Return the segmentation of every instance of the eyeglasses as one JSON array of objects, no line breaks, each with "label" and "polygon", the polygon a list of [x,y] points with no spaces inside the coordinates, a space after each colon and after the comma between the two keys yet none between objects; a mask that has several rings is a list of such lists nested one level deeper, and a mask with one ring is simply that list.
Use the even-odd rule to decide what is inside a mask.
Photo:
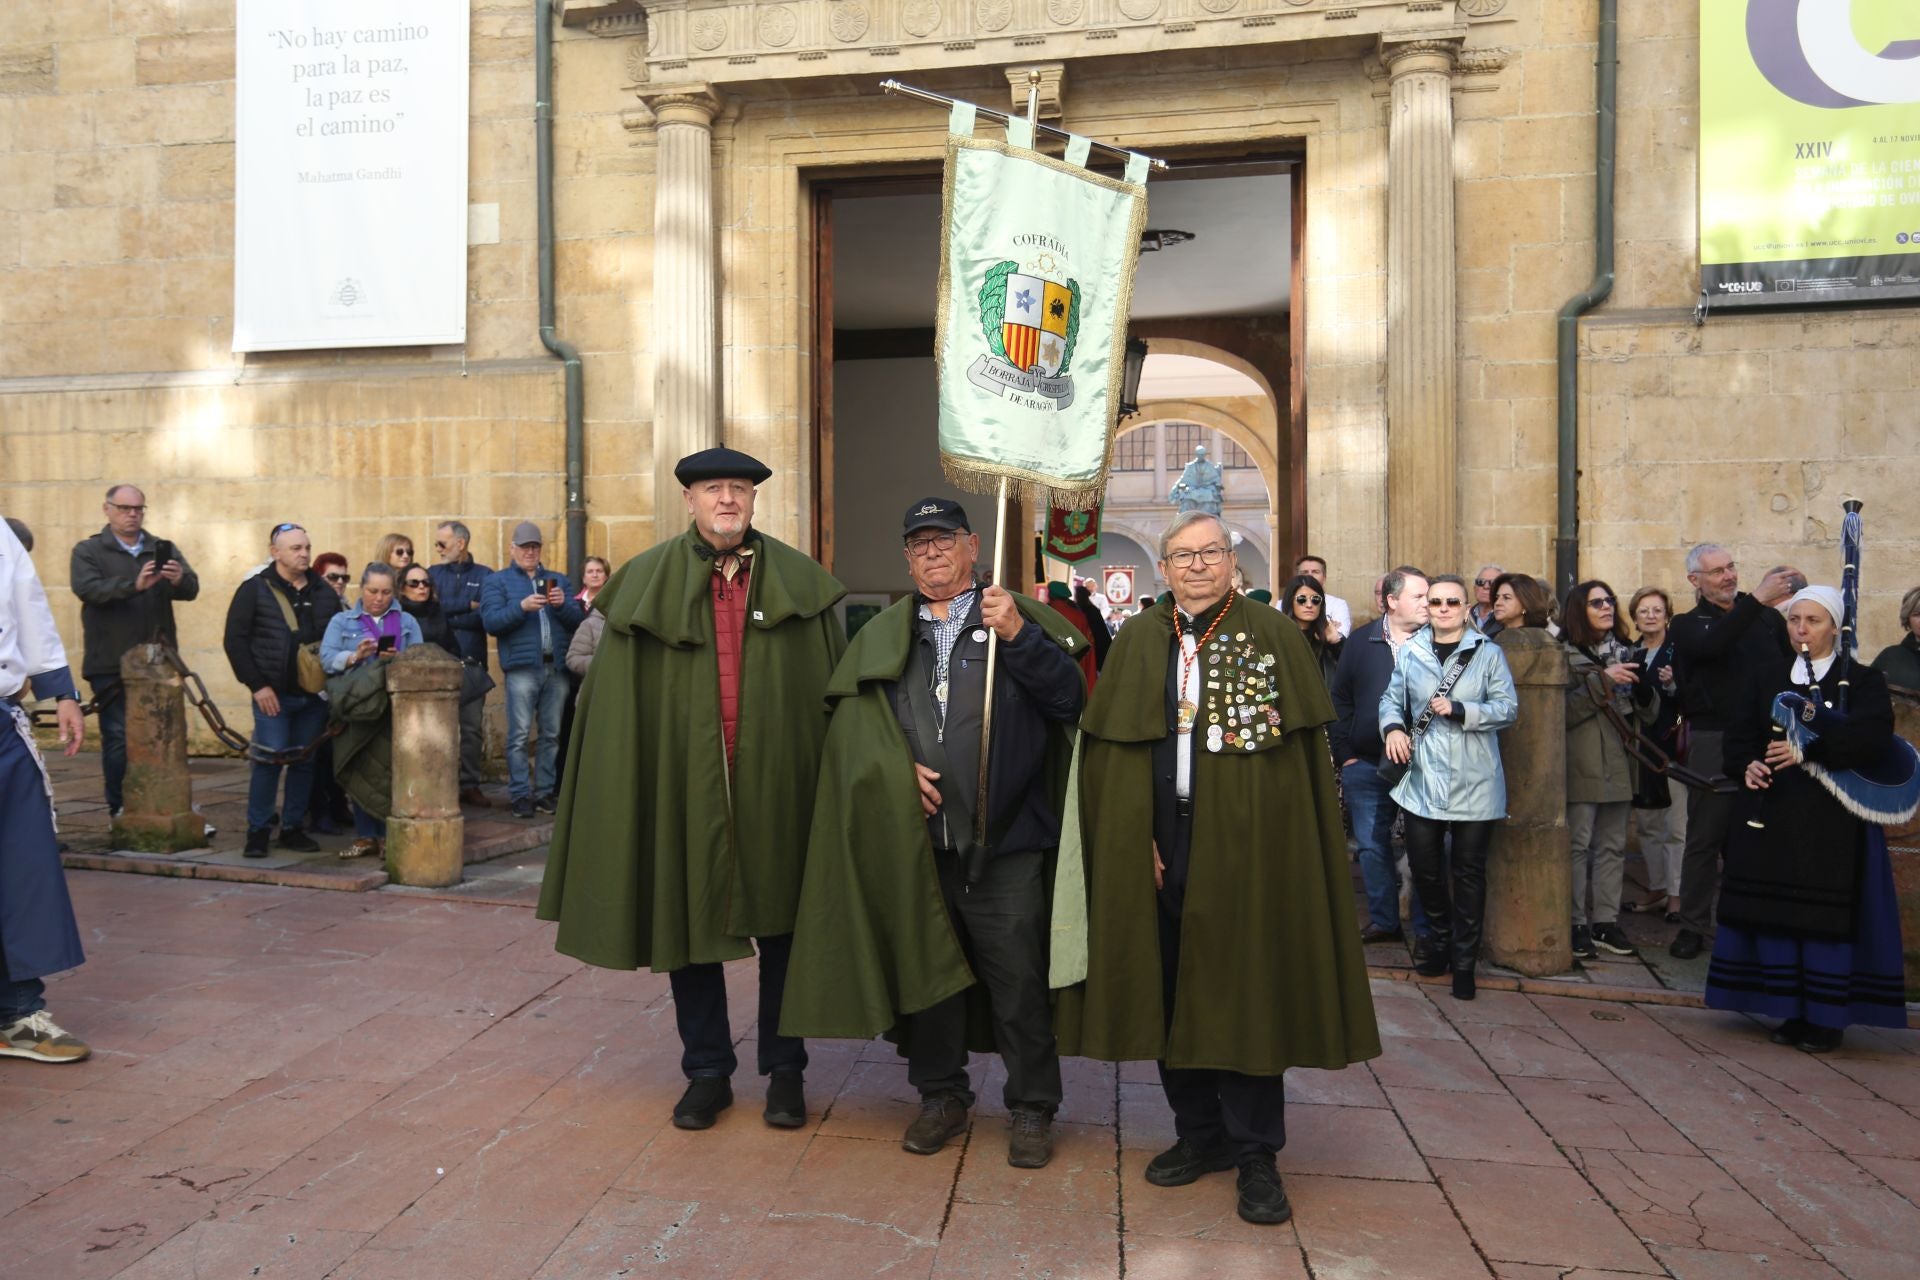
[{"label": "eyeglasses", "polygon": [[957,543],[959,535],[957,531],[946,531],[939,534],[907,539],[904,544],[908,554],[915,557],[924,557],[936,550],[943,551],[951,550]]},{"label": "eyeglasses", "polygon": [[1229,553],[1229,548],[1215,544],[1198,550],[1182,550],[1169,553],[1166,561],[1175,568],[1184,569],[1190,568],[1196,561],[1206,566],[1217,566]]},{"label": "eyeglasses", "polygon": [[426,579],[409,579],[403,584],[406,589],[428,589],[431,585],[430,580]]},{"label": "eyeglasses", "polygon": [[350,575],[343,572],[341,573],[329,573],[324,575],[325,579],[330,582],[344,585],[350,581]]},{"label": "eyeglasses", "polygon": [[433,544],[434,549],[441,551],[445,551],[450,549],[452,544],[448,542],[436,540]]},{"label": "eyeglasses", "polygon": [[1497,579],[1490,579],[1476,578],[1473,582],[1474,587],[1478,589],[1490,589]]},{"label": "eyeglasses", "polygon": [[1464,600],[1457,597],[1432,597],[1428,599],[1429,608],[1458,608],[1463,606]]},{"label": "eyeglasses", "polygon": [[122,513],[129,514],[143,513],[147,509],[144,503],[131,505],[108,502],[107,506]]},{"label": "eyeglasses", "polygon": [[1321,597],[1305,594],[1294,596],[1293,602],[1296,606],[1305,607],[1309,606],[1318,607],[1322,602]]},{"label": "eyeglasses", "polygon": [[1588,607],[1596,609],[1613,609],[1616,605],[1615,599],[1611,597],[1594,597],[1587,601]]},{"label": "eyeglasses", "polygon": [[270,533],[270,538],[275,537],[282,533],[289,531],[300,531],[305,532],[304,528],[296,523],[284,523],[274,526]]}]

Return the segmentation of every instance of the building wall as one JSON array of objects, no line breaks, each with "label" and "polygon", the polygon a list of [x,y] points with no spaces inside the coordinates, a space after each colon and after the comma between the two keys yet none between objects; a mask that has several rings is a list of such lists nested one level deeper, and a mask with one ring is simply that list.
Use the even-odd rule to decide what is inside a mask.
[{"label": "building wall", "polygon": [[[469,342],[463,347],[237,357],[231,354],[233,0],[19,0],[0,36],[0,508],[33,522],[64,633],[78,644],[77,604],[66,590],[65,547],[98,526],[101,489],[123,478],[147,487],[154,528],[179,541],[203,572],[208,600],[183,610],[187,654],[230,711],[242,705],[216,648],[224,602],[276,519],[295,518],[357,562],[388,527],[427,545],[432,521],[457,515],[478,529],[481,555],[499,557],[502,526],[528,516],[554,529],[552,559],[564,559],[560,377],[537,341],[530,5],[473,0],[471,202],[498,209],[498,241],[469,246]],[[1581,325],[1583,566],[1626,590],[1645,581],[1680,589],[1684,546],[1705,538],[1727,542],[1749,575],[1785,559],[1833,580],[1840,499],[1868,502],[1868,647],[1891,639],[1891,602],[1920,564],[1909,498],[1920,481],[1913,414],[1920,313],[1908,309],[1692,320],[1697,38],[1690,4],[1622,5],[1618,282],[1612,299]],[[1311,547],[1333,565],[1332,590],[1357,601],[1385,563],[1386,167],[1390,84],[1368,39],[1089,59],[1075,35],[1063,94],[1070,127],[1157,151],[1305,148],[1307,495]],[[1510,0],[1471,28],[1456,90],[1459,472],[1457,557],[1549,571],[1554,509],[1554,312],[1592,273],[1594,6],[1559,0]],[[811,178],[884,164],[937,165],[945,120],[938,111],[875,96],[871,76],[732,86],[714,136],[723,434],[776,468],[760,503],[768,531],[803,542],[811,525]],[[590,550],[621,560],[654,541],[651,353],[654,133],[633,81],[634,40],[566,32],[558,40],[555,78],[559,329],[585,352]],[[993,104],[1009,97],[1003,72],[989,67],[939,75],[941,90]]]}]

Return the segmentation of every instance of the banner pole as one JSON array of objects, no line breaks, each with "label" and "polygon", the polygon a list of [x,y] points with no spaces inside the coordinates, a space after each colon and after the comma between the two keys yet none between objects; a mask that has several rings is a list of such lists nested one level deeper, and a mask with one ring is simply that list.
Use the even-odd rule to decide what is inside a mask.
[{"label": "banner pole", "polygon": [[[974,839],[976,854],[969,862],[979,866],[978,852],[987,845],[991,729],[997,659],[998,634],[989,627],[987,639],[985,690],[983,704],[979,772],[975,810]],[[999,478],[996,504],[993,575],[991,585],[1005,590],[1006,530],[1009,501],[1009,481],[1004,475]],[[1040,81],[1037,74],[1029,72],[1027,120],[1030,125],[1037,124]],[[968,869],[969,882],[973,879],[971,864]]]}]

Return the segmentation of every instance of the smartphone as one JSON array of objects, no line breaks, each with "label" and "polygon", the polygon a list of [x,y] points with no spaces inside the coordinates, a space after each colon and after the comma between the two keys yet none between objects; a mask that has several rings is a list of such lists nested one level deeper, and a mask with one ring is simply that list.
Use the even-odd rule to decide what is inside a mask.
[{"label": "smartphone", "polygon": [[397,643],[397,637],[390,635],[383,635],[377,638],[377,652],[385,653],[394,651]]},{"label": "smartphone", "polygon": [[158,540],[154,545],[154,565],[157,572],[169,562],[178,558],[174,545],[169,540]]},{"label": "smartphone", "polygon": [[536,592],[544,598],[549,592],[553,584],[550,577],[542,576],[535,579]]}]

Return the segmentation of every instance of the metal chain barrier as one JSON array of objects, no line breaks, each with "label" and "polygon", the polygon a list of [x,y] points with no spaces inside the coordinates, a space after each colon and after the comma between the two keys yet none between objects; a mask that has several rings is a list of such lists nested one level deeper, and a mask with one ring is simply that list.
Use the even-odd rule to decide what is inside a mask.
[{"label": "metal chain barrier", "polygon": [[[242,754],[255,763],[277,766],[301,763],[309,759],[327,742],[343,731],[344,725],[331,724],[313,741],[303,746],[272,750],[257,747],[250,739],[234,730],[211,698],[200,676],[189,668],[174,648],[156,645],[162,659],[182,678],[184,695],[188,705],[200,713],[217,739],[227,748]],[[123,687],[117,683],[104,697],[82,704],[82,715],[96,714],[124,693]],[[57,708],[38,708],[31,712],[35,728],[51,728],[57,724]]]}]

